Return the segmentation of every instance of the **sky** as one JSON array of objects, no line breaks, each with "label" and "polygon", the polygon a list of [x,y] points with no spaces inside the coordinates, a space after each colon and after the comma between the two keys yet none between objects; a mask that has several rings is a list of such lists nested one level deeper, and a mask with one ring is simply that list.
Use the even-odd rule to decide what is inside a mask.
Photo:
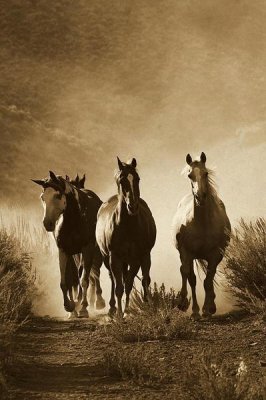
[{"label": "sky", "polygon": [[[207,166],[215,169],[219,193],[224,202],[233,225],[242,217],[249,219],[265,215],[265,192],[266,180],[263,163],[266,145],[266,28],[265,24],[266,4],[263,0],[212,1],[180,0],[154,1],[80,1],[60,3],[55,6],[52,1],[28,2],[20,5],[16,0],[4,5],[3,36],[1,75],[0,82],[3,95],[0,111],[2,130],[0,164],[2,171],[0,183],[3,188],[0,201],[34,209],[42,219],[38,187],[32,185],[29,178],[43,178],[51,168],[58,174],[86,173],[88,187],[97,192],[104,201],[116,191],[113,177],[117,154],[123,162],[132,157],[137,159],[141,182],[141,193],[154,214],[158,230],[157,244],[153,252],[152,279],[172,284],[174,275],[179,283],[178,255],[171,242],[171,223],[177,204],[190,189],[188,179],[180,174],[188,152],[194,158],[204,151],[207,156]],[[28,113],[22,117],[17,111]]]}]

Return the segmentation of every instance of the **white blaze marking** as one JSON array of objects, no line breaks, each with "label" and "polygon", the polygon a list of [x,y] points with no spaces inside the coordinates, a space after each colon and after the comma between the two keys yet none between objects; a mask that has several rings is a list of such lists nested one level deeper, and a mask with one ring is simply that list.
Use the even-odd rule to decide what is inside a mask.
[{"label": "white blaze marking", "polygon": [[133,199],[134,199],[134,195],[133,184],[133,180],[134,178],[132,174],[128,174],[128,177],[127,177],[130,184],[130,185],[132,192]]}]

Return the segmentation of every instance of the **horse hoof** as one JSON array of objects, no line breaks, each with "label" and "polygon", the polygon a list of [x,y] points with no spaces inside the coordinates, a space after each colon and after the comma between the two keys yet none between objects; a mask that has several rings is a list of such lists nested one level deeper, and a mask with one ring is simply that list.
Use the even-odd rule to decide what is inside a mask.
[{"label": "horse hoof", "polygon": [[206,319],[210,319],[212,315],[209,311],[205,310],[204,310],[202,314],[202,317]]},{"label": "horse hoof", "polygon": [[78,317],[78,314],[76,310],[74,310],[74,311],[69,313],[68,315],[68,319],[74,319]]},{"label": "horse hoof", "polygon": [[81,309],[78,313],[78,317],[81,318],[88,318],[89,316],[88,310],[86,309]]},{"label": "horse hoof", "polygon": [[185,312],[185,310],[186,312],[189,306],[189,302],[187,298],[184,299],[182,299],[179,305],[178,306],[178,307],[180,310]]},{"label": "horse hoof", "polygon": [[69,302],[64,304],[64,307],[67,312],[73,312],[75,309],[75,303],[73,301],[69,301]]},{"label": "horse hoof", "polygon": [[105,308],[106,304],[105,305],[105,300],[102,298],[100,298],[96,300],[96,310],[101,310]]},{"label": "horse hoof", "polygon": [[112,318],[113,318],[116,313],[117,309],[116,311],[116,307],[111,307],[108,312],[109,317]]},{"label": "horse hoof", "polygon": [[214,304],[215,305],[211,305],[209,308],[209,313],[212,315],[216,313],[216,305]]},{"label": "horse hoof", "polygon": [[201,317],[199,313],[200,312],[194,312],[191,314],[191,318],[194,320],[199,320]]}]

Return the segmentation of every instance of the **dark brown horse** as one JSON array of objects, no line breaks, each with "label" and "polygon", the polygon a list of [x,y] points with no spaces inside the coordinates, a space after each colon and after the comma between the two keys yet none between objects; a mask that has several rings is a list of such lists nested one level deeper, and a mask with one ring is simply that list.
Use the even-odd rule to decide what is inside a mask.
[{"label": "dark brown horse", "polygon": [[122,298],[125,285],[126,299],[126,304],[125,311],[128,311],[130,293],[132,289],[135,277],[141,267],[143,276],[142,283],[144,291],[144,300],[147,300],[148,288],[150,281],[150,273],[151,260],[150,253],[155,243],[156,237],[156,226],[151,212],[145,201],[140,198],[139,183],[140,178],[136,170],[136,160],[127,163],[121,162],[118,158],[118,170],[115,177],[118,188],[118,194],[112,197],[105,203],[101,207],[98,213],[98,218],[96,228],[96,236],[97,242],[104,258],[105,265],[109,269],[112,282],[112,288],[110,304],[110,314],[115,311],[115,292],[118,304],[118,315],[122,316]]},{"label": "dark brown horse", "polygon": [[193,260],[203,260],[207,261],[207,267],[204,266],[204,261],[199,263],[206,271],[206,279],[204,280],[205,296],[205,301],[203,307],[203,316],[208,316],[216,312],[215,297],[213,282],[218,264],[220,263],[223,257],[224,251],[230,239],[231,226],[227,216],[224,204],[218,196],[213,183],[213,172],[206,168],[206,155],[202,153],[199,161],[193,161],[189,153],[186,158],[188,166],[186,170],[187,175],[190,180],[192,189],[192,193],[184,197],[179,204],[174,219],[173,228],[173,232],[175,244],[180,254],[181,263],[182,287],[180,292],[182,301],[180,306],[186,308],[187,300],[187,279],[192,289],[192,317],[199,318],[199,308],[196,296],[196,277],[193,266]]},{"label": "dark brown horse", "polygon": [[79,316],[88,316],[87,305],[87,292],[92,265],[95,260],[101,265],[102,259],[99,250],[96,245],[95,232],[97,213],[102,203],[98,196],[91,191],[89,195],[83,191],[77,188],[61,176],[56,176],[51,170],[48,178],[40,180],[34,180],[34,182],[42,186],[43,190],[41,198],[44,209],[44,215],[43,222],[45,229],[49,232],[53,232],[59,251],[59,260],[61,280],[60,284],[63,294],[65,311],[73,312],[75,308],[73,297],[69,290],[71,279],[75,279],[75,276],[68,276],[69,271],[68,267],[70,264],[73,268],[72,256],[81,254],[83,268],[81,280],[82,295],[81,298],[81,308],[79,312]]},{"label": "dark brown horse", "polygon": [[[98,247],[98,245],[96,251],[94,258],[92,269],[90,275],[89,303],[91,308],[95,306],[97,310],[105,308],[105,302],[102,296],[102,289],[100,283],[100,270],[102,263],[102,257]],[[77,290],[75,286],[77,281],[77,278],[74,271],[77,270],[76,263],[78,267],[78,273],[80,277],[83,269],[82,261],[82,257],[77,256],[76,254],[75,259],[71,257],[69,261],[69,265],[71,273],[70,274],[73,278],[73,282],[72,286],[75,293]],[[76,188],[80,189],[89,196],[93,196],[95,194],[90,190],[85,188],[85,184],[86,178],[85,173],[81,179],[77,173],[75,179],[71,179],[66,174],[66,180],[76,187]],[[69,286],[71,286],[71,279],[69,282]],[[69,292],[72,290],[70,288]]]}]

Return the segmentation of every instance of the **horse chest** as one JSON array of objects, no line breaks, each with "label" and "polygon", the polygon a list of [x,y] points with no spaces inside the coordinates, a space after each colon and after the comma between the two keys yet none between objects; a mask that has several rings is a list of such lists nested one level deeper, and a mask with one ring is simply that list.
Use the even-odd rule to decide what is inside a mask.
[{"label": "horse chest", "polygon": [[207,230],[205,226],[198,227],[200,226],[182,226],[179,233],[177,237],[178,247],[184,247],[192,253],[196,255],[202,255],[202,256],[213,248],[217,248],[221,243],[221,239],[223,236],[223,230],[218,227],[209,227]]},{"label": "horse chest", "polygon": [[127,229],[120,228],[115,231],[112,238],[112,243],[111,247],[120,258],[124,261],[128,263],[138,260],[145,251],[146,247],[146,242],[143,238],[142,232],[137,229],[131,229],[127,228]]}]

